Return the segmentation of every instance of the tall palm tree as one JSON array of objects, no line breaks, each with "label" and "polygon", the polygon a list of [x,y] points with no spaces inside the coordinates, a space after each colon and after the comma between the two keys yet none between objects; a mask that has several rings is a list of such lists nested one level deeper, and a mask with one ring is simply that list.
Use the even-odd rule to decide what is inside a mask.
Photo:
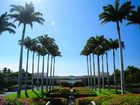
[{"label": "tall palm tree", "polygon": [[107,82],[108,90],[110,90],[110,83],[109,72],[108,59],[108,52],[110,49],[110,44],[108,40],[106,38],[104,41],[104,46],[106,58],[106,62],[107,76]]},{"label": "tall palm tree", "polygon": [[139,25],[140,28],[140,5],[139,7],[138,5],[137,10],[132,10],[130,14],[127,18],[127,20],[130,21],[126,24],[128,25],[132,24],[136,24]]},{"label": "tall palm tree", "polygon": [[89,72],[89,62],[88,55],[90,54],[89,47],[87,46],[85,46],[83,50],[82,50],[80,55],[82,55],[86,56],[87,65],[87,69],[88,79],[88,87],[90,87],[90,83]]},{"label": "tall palm tree", "polygon": [[87,40],[87,44],[88,48],[89,46],[90,52],[92,55],[93,60],[92,58],[93,64],[93,78],[94,86],[93,84],[92,88],[93,86],[96,91],[96,79],[95,72],[95,68],[94,55],[94,50],[96,46],[95,45],[96,39],[94,37],[90,37],[88,41]]},{"label": "tall palm tree", "polygon": [[102,78],[102,86],[104,90],[105,88],[105,83],[104,80],[105,82],[104,77],[105,79],[104,74],[104,56],[106,49],[105,51],[104,44],[101,44],[101,53],[102,65],[102,76],[101,74]]},{"label": "tall palm tree", "polygon": [[32,39],[32,41],[31,50],[33,54],[32,55],[32,92],[34,89],[34,56],[37,49],[37,40],[36,39]]},{"label": "tall palm tree", "polygon": [[52,45],[53,45],[55,40],[52,38],[48,37],[47,33],[46,35],[45,35],[38,37],[39,42],[43,45],[42,46],[46,48],[48,57],[47,60],[47,67],[46,80],[46,93],[48,90],[48,76],[49,68],[49,64],[50,50],[52,49]]},{"label": "tall palm tree", "polygon": [[[39,12],[35,12],[33,4],[31,3],[28,4],[27,2],[25,5],[25,7],[24,7],[20,5],[11,5],[11,7],[10,12],[14,14],[10,14],[11,17],[14,18],[14,21],[18,21],[19,23],[19,27],[22,23],[23,24],[23,28],[21,41],[23,42],[25,35],[26,25],[28,25],[28,23],[31,27],[32,29],[33,25],[33,22],[37,22],[38,23],[43,24],[44,20],[42,17],[42,14]],[[22,67],[23,51],[23,45],[21,45],[20,53],[19,68],[18,83],[17,97],[20,97],[21,91],[21,73]]]},{"label": "tall palm tree", "polygon": [[97,56],[97,60],[98,74],[98,83],[99,93],[101,93],[101,89],[100,76],[100,57],[99,57],[102,53],[102,48],[101,44],[104,40],[104,36],[96,36],[96,43],[95,41],[96,45],[95,43],[96,46],[94,50],[94,51]]},{"label": "tall palm tree", "polygon": [[41,78],[42,76],[41,81],[41,93],[43,94],[44,93],[43,89],[44,91],[43,85],[44,87],[44,58],[47,53],[47,52],[46,48],[42,46],[41,49],[41,56],[43,57],[42,62],[42,74]]},{"label": "tall palm tree", "polygon": [[123,58],[123,54],[121,40],[120,27],[119,23],[121,23],[123,19],[127,19],[125,18],[129,15],[130,11],[135,7],[132,6],[130,1],[123,3],[125,4],[120,5],[119,0],[115,0],[115,4],[114,6],[110,4],[108,6],[104,6],[103,8],[103,12],[99,15],[100,19],[100,20],[104,20],[101,22],[104,23],[104,24],[110,22],[115,22],[117,26],[118,37],[120,52],[120,57],[121,73],[121,89],[123,95],[125,92],[125,86],[124,75],[124,71]]},{"label": "tall palm tree", "polygon": [[51,61],[50,74],[50,90],[54,89],[53,88],[54,77],[55,67],[55,57],[57,56],[61,56],[61,54],[57,45],[56,44],[55,42],[52,46],[51,51],[50,49],[50,53],[52,57],[51,56]]},{"label": "tall palm tree", "polygon": [[9,14],[8,16],[7,12],[3,14],[0,16],[0,34],[1,34],[6,31],[10,32],[8,33],[13,33],[14,35],[15,31],[14,29],[17,27],[13,24],[14,23],[9,22]]},{"label": "tall palm tree", "polygon": [[41,45],[37,45],[36,51],[38,55],[38,59],[37,70],[37,90],[39,90],[39,81],[40,77],[39,70],[40,66],[39,68],[40,64],[40,60],[41,50]]},{"label": "tall palm tree", "polygon": [[26,68],[25,81],[25,93],[27,96],[27,89],[28,81],[27,83],[28,79],[28,66],[29,52],[30,51],[32,44],[32,39],[31,38],[27,36],[24,40],[25,41],[21,42],[21,46],[23,44],[27,50],[27,55]]},{"label": "tall palm tree", "polygon": [[53,54],[54,59],[53,60],[53,71],[52,78],[53,76],[52,83],[52,89],[54,89],[54,81],[55,69],[56,67],[55,66],[56,60],[55,60],[57,56],[62,56],[60,51],[59,50],[58,48],[57,51],[56,50]]},{"label": "tall palm tree", "polygon": [[115,49],[116,51],[118,47],[119,49],[119,44],[117,39],[115,40],[110,39],[109,41],[110,43],[110,48],[112,49],[113,55],[113,60],[114,74],[114,81],[115,91],[117,94],[117,87],[116,74],[115,69],[116,71],[115,58]]}]

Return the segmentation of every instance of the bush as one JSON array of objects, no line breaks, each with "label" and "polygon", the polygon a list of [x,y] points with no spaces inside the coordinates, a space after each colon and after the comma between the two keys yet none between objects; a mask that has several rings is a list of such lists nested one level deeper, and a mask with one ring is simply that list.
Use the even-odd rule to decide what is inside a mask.
[{"label": "bush", "polygon": [[43,99],[41,98],[36,99],[38,98],[20,98],[12,99],[4,97],[0,98],[3,100],[0,100],[0,105],[44,105],[48,102]]},{"label": "bush", "polygon": [[86,105],[90,104],[90,103],[93,99],[93,97],[83,97],[85,98],[81,98],[77,99],[79,100],[79,105]]},{"label": "bush", "polygon": [[94,100],[97,105],[140,105],[140,93],[139,95],[137,94],[129,94],[125,95],[115,95],[109,96],[95,97]]}]

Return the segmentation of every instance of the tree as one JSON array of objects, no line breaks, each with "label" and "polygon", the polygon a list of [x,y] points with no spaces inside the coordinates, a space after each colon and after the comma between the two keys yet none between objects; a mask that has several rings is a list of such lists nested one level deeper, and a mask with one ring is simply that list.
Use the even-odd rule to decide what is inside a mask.
[{"label": "tree", "polygon": [[87,62],[87,68],[88,80],[88,88],[90,86],[90,82],[89,73],[89,64],[88,55],[90,54],[88,46],[85,46],[83,50],[82,50],[80,55],[82,55],[86,56]]},{"label": "tree", "polygon": [[57,56],[61,56],[61,54],[57,45],[56,44],[55,42],[53,45],[52,43],[52,46],[50,50],[49,51],[51,55],[51,60],[50,73],[50,89],[48,90],[52,90],[53,88],[54,72],[55,72],[55,57]]},{"label": "tree", "polygon": [[108,6],[104,6],[103,8],[103,12],[99,15],[100,19],[100,20],[104,20],[102,21],[102,25],[104,22],[104,24],[110,22],[115,22],[117,26],[118,37],[120,52],[120,58],[121,74],[121,89],[123,95],[125,92],[125,86],[124,75],[124,71],[123,58],[123,54],[121,40],[120,27],[119,23],[122,23],[122,21],[124,18],[125,20],[128,15],[129,15],[130,11],[135,7],[133,6],[132,6],[130,1],[126,2],[125,3],[121,5],[119,4],[119,0],[115,0],[115,2],[114,6],[110,4]]},{"label": "tree", "polygon": [[23,46],[21,45],[25,46],[25,47],[27,50],[27,56],[26,65],[26,69],[25,82],[25,93],[27,96],[27,92],[28,78],[28,66],[29,52],[30,51],[32,44],[32,39],[31,38],[27,36],[23,41],[23,43],[20,39],[20,45]]},{"label": "tree", "polygon": [[85,46],[88,46],[90,50],[90,52],[92,55],[93,60],[92,58],[93,64],[93,75],[94,81],[93,79],[94,82],[94,86],[93,84],[92,88],[93,86],[96,91],[96,82],[95,69],[95,65],[94,54],[95,54],[94,50],[96,46],[95,44],[96,40],[95,37],[90,37],[88,41],[87,40],[87,45]]},{"label": "tree", "polygon": [[117,85],[116,76],[115,69],[116,71],[115,58],[115,49],[116,51],[118,47],[119,49],[119,44],[117,39],[115,40],[110,39],[109,41],[110,45],[111,50],[112,49],[113,56],[113,60],[114,74],[114,81],[115,91],[117,94]]},{"label": "tree", "polygon": [[38,58],[37,71],[37,90],[39,90],[39,76],[40,78],[39,71],[40,60],[41,50],[41,45],[37,45],[36,52],[37,50]]},{"label": "tree", "polygon": [[44,87],[43,89],[44,83],[44,58],[47,53],[47,52],[46,48],[42,46],[41,49],[41,53],[40,53],[43,58],[42,61],[42,74],[41,78],[42,76],[41,81],[41,92],[43,95],[44,91],[43,93]]},{"label": "tree", "polygon": [[[47,59],[47,67],[46,80],[46,91],[48,91],[48,79],[49,65],[49,59],[51,54],[51,50],[54,48],[51,46],[55,45],[54,41],[56,41],[52,38],[50,38],[46,33],[45,35],[38,37],[39,42],[44,46],[42,47],[45,47],[47,51],[48,58]],[[51,68],[52,68],[52,67],[51,66]],[[51,70],[51,69],[50,68],[50,70]]]},{"label": "tree", "polygon": [[130,21],[126,24],[128,25],[132,24],[136,24],[140,26],[140,5],[139,7],[138,5],[137,10],[131,10],[131,13],[130,14],[127,18],[127,20]]},{"label": "tree", "polygon": [[99,57],[102,53],[102,48],[101,44],[104,40],[104,36],[96,36],[96,45],[95,43],[96,46],[94,50],[94,51],[97,56],[97,60],[98,74],[98,83],[99,93],[101,93],[101,89],[100,76],[100,57]]},{"label": "tree", "polygon": [[[28,25],[28,23],[31,27],[32,29],[33,25],[33,22],[37,22],[38,23],[43,24],[44,20],[41,16],[43,15],[39,12],[35,12],[33,4],[31,3],[28,4],[27,2],[25,5],[25,7],[24,7],[20,5],[11,5],[11,7],[10,12],[14,14],[10,14],[11,18],[14,18],[14,21],[18,21],[19,23],[19,27],[22,23],[23,24],[23,28],[21,41],[23,42],[25,35],[26,25]],[[23,51],[23,45],[21,45],[20,53],[19,68],[18,83],[17,97],[19,98],[21,93],[21,86],[22,88],[21,83],[21,73],[22,67]]]},{"label": "tree", "polygon": [[110,44],[108,40],[106,38],[103,43],[104,44],[104,48],[106,57],[106,62],[107,76],[107,82],[108,90],[110,90],[110,82],[109,73],[108,60],[108,52],[110,49]]},{"label": "tree", "polygon": [[32,43],[30,51],[31,50],[33,52],[32,59],[32,92],[34,89],[34,55],[37,49],[37,40],[36,39],[32,39]]},{"label": "tree", "polygon": [[0,34],[1,34],[6,31],[10,32],[8,33],[13,33],[14,35],[15,31],[14,29],[17,27],[13,24],[14,23],[9,22],[9,14],[8,16],[7,12],[3,14],[0,16]]},{"label": "tree", "polygon": [[62,56],[60,51],[59,50],[58,48],[57,51],[56,51],[52,54],[54,58],[53,59],[53,73],[52,77],[53,75],[52,86],[52,90],[54,85],[54,81],[55,69],[56,67],[55,66],[56,60],[55,60],[57,56],[61,56],[60,57]]}]

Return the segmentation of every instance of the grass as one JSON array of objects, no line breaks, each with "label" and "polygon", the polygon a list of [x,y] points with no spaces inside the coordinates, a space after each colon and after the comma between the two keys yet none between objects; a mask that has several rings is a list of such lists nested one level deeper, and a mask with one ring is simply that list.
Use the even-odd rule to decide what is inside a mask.
[{"label": "grass", "polygon": [[[21,94],[21,98],[38,98],[42,97],[42,94],[40,90],[36,90],[32,91],[33,90],[28,90],[28,92],[26,96],[24,89],[23,91],[22,89]],[[11,99],[15,99],[17,97],[17,93],[13,93],[6,96],[6,97]]]},{"label": "grass", "polygon": [[[110,91],[107,89],[101,89],[101,93],[100,94],[98,90],[97,90],[94,92],[98,95],[96,96],[102,96],[115,95],[116,93],[115,94],[115,89],[110,89]],[[121,90],[118,90],[117,94],[121,94]],[[126,91],[126,95],[127,94],[131,92]]]}]

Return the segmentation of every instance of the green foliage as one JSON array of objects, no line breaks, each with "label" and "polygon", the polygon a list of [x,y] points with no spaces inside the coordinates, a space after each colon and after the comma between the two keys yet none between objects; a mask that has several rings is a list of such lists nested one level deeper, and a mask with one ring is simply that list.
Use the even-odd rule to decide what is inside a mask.
[{"label": "green foliage", "polygon": [[140,94],[129,94],[125,95],[113,95],[109,96],[95,97],[94,100],[97,105],[140,105]]},{"label": "green foliage", "polygon": [[1,101],[0,100],[1,105],[44,105],[48,102],[47,101],[41,98],[19,98],[13,99],[5,97],[3,97]]},{"label": "green foliage", "polygon": [[[38,98],[42,97],[41,91],[36,90],[34,91],[28,90],[27,95],[25,95],[25,91],[21,91],[21,98]],[[6,97],[10,99],[15,99],[17,97],[17,93],[13,93],[6,96]]]},{"label": "green foliage", "polygon": [[85,97],[83,98],[79,98],[79,105],[88,105],[93,99],[93,97]]}]

